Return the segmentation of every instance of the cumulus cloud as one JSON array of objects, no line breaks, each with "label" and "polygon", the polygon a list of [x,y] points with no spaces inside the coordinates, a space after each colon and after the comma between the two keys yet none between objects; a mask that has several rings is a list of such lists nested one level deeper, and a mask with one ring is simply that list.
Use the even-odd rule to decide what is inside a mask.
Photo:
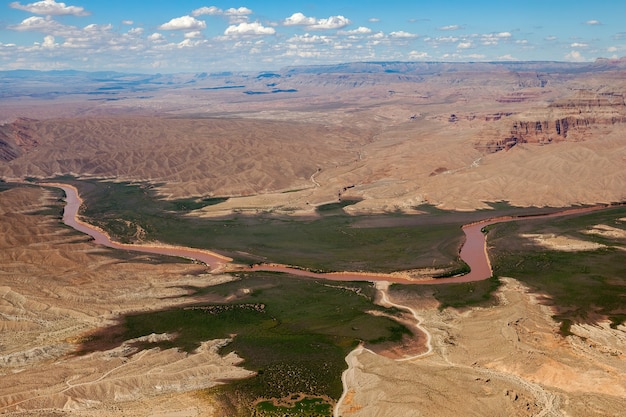
[{"label": "cumulus cloud", "polygon": [[389,33],[389,38],[403,39],[411,39],[416,38],[419,36],[418,35],[404,31],[396,31]]},{"label": "cumulus cloud", "polygon": [[332,16],[322,19],[317,19],[314,17],[307,17],[302,13],[296,12],[282,22],[284,26],[305,26],[310,29],[317,30],[336,29],[340,29],[350,24],[350,20],[342,15]]},{"label": "cumulus cloud", "polygon": [[352,30],[344,31],[339,31],[338,34],[343,35],[364,35],[371,34],[372,30],[369,28],[361,26],[356,29]]},{"label": "cumulus cloud", "polygon": [[293,26],[300,25],[307,26],[312,25],[316,23],[316,19],[312,17],[306,17],[303,13],[297,12],[284,20],[283,23],[286,26]]},{"label": "cumulus cloud", "polygon": [[202,37],[202,33],[199,31],[193,31],[185,33],[184,37],[187,39],[195,39],[200,38]]},{"label": "cumulus cloud", "polygon": [[157,32],[155,32],[148,36],[148,40],[155,42],[161,42],[165,41],[165,37],[161,34]]},{"label": "cumulus cloud", "polygon": [[415,60],[431,58],[427,52],[423,52],[413,50],[409,52],[409,58]]},{"label": "cumulus cloud", "polygon": [[122,20],[122,22],[121,23],[125,25],[133,25],[134,23],[134,21],[132,20]]},{"label": "cumulus cloud", "polygon": [[205,6],[200,8],[193,10],[191,14],[195,17],[203,15],[219,15],[224,12],[216,6],[211,6],[209,7]]},{"label": "cumulus cloud", "polygon": [[68,6],[63,2],[58,3],[53,0],[43,0],[36,2],[23,5],[18,2],[13,2],[8,5],[12,8],[27,11],[31,13],[48,16],[57,15],[63,15],[86,16],[90,14],[83,7],[73,6]]},{"label": "cumulus cloud", "polygon": [[342,28],[350,24],[352,22],[343,16],[340,15],[336,16],[332,16],[328,18],[324,19],[320,19],[313,25],[309,27],[312,29],[317,29],[321,30],[328,29],[337,29]]},{"label": "cumulus cloud", "polygon": [[588,20],[584,23],[587,25],[602,25],[602,24],[599,20],[591,19],[593,20]]},{"label": "cumulus cloud", "polygon": [[287,42],[291,43],[316,44],[320,44],[329,43],[333,40],[327,36],[313,35],[307,33],[303,35],[295,35],[288,39]]},{"label": "cumulus cloud", "polygon": [[55,43],[55,39],[54,36],[48,35],[44,37],[44,41],[41,46],[44,48],[49,49],[53,49],[57,46],[59,46]]},{"label": "cumulus cloud", "polygon": [[231,8],[224,10],[215,6],[205,7],[207,6],[192,10],[192,16],[210,15],[213,16],[223,16],[228,18],[229,23],[233,24],[247,22],[248,20],[248,16],[254,12],[252,10],[246,7]]},{"label": "cumulus cloud", "polygon": [[206,23],[189,15],[171,19],[170,21],[159,26],[159,30],[200,30],[206,28]]},{"label": "cumulus cloud", "polygon": [[580,62],[585,60],[581,53],[578,51],[572,50],[571,52],[565,55],[565,59],[572,61]]},{"label": "cumulus cloud", "polygon": [[438,30],[445,31],[453,31],[458,30],[463,28],[459,25],[449,25],[447,26],[443,26],[438,28]]},{"label": "cumulus cloud", "polygon": [[246,7],[232,8],[226,9],[228,10],[223,10],[215,6],[205,7],[207,6],[192,10],[192,16],[211,15],[224,15],[228,16],[239,15],[249,15],[253,13],[252,10]]},{"label": "cumulus cloud", "polygon": [[230,8],[224,11],[224,14],[228,16],[233,15],[248,15],[252,14],[252,10],[246,7],[241,7],[237,8]]},{"label": "cumulus cloud", "polygon": [[32,16],[25,19],[20,23],[18,25],[10,26],[10,29],[21,31],[32,31],[53,32],[57,32],[63,29],[65,26],[57,22],[50,17],[49,16],[45,18],[37,16]]},{"label": "cumulus cloud", "polygon": [[472,42],[461,42],[457,44],[457,49],[467,49],[472,47]]},{"label": "cumulus cloud", "polygon": [[224,35],[229,36],[248,36],[271,35],[275,35],[275,29],[270,27],[266,27],[258,22],[254,22],[250,23],[246,22],[243,22],[237,25],[231,25],[225,30]]}]

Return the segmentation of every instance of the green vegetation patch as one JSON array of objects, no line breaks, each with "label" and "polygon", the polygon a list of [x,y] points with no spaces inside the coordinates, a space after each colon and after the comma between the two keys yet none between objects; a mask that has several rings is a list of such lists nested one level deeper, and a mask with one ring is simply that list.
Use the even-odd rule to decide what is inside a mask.
[{"label": "green vegetation patch", "polygon": [[[554,307],[556,312],[554,318],[561,323],[561,334],[568,335],[571,323],[595,323],[599,320],[609,319],[614,327],[623,322],[626,317],[626,265],[624,251],[626,244],[623,239],[591,235],[584,232],[596,225],[602,224],[626,230],[626,223],[618,219],[626,218],[626,207],[620,206],[611,209],[580,215],[549,219],[536,219],[491,226],[489,238],[495,275],[513,277],[528,284],[535,291],[544,295],[544,302]],[[527,233],[551,233],[604,244],[606,248],[589,251],[570,252],[551,250],[534,245],[531,241],[520,236]]]},{"label": "green vegetation patch", "polygon": [[[204,288],[195,288],[194,297],[206,297],[210,299],[231,299],[231,302],[197,304],[161,311],[128,315],[117,326],[100,331],[88,338],[81,349],[81,353],[114,347],[126,340],[148,335],[166,333],[176,335],[172,340],[136,343],[139,348],[178,348],[192,353],[205,340],[224,339],[237,335],[219,351],[224,354],[234,351],[243,358],[245,368],[258,372],[256,376],[215,388],[211,391],[219,401],[226,415],[246,415],[258,399],[279,400],[299,395],[316,401],[308,401],[292,409],[288,415],[331,415],[326,412],[342,393],[341,374],[346,367],[345,356],[362,341],[370,345],[399,340],[412,334],[410,330],[389,317],[370,314],[371,310],[393,315],[398,311],[377,306],[373,302],[375,290],[370,283],[358,282],[340,283],[321,281],[274,273],[259,272],[243,274],[239,280]],[[260,415],[274,415],[275,410],[261,402],[256,407],[263,411]],[[320,398],[328,398],[322,404],[318,404]]]},{"label": "green vegetation patch", "polygon": [[493,293],[500,287],[501,283],[496,277],[492,277],[486,280],[464,283],[453,283],[433,285],[392,285],[391,290],[395,292],[409,292],[424,297],[433,297],[440,302],[439,308],[443,309],[450,307],[461,309],[478,306],[496,305],[497,301]]},{"label": "green vegetation patch", "polygon": [[109,232],[115,239],[126,243],[144,240],[215,250],[234,258],[237,262],[252,263],[263,261],[283,263],[321,271],[367,271],[388,272],[423,267],[458,268],[462,266],[457,255],[463,236],[461,226],[466,217],[459,218],[453,214],[439,216],[433,223],[426,216],[416,223],[415,216],[388,215],[379,227],[362,226],[363,220],[378,216],[348,216],[340,208],[355,201],[345,200],[338,206],[327,207],[319,218],[305,219],[269,214],[248,215],[237,214],[228,218],[210,219],[187,216],[184,210],[193,207],[188,200],[164,201],[155,197],[151,187],[144,184],[115,183],[92,180],[71,182],[78,187],[85,202],[80,213],[90,222]]},{"label": "green vegetation patch", "polygon": [[327,416],[332,415],[332,406],[320,398],[305,398],[299,401],[295,401],[292,406],[277,406],[271,401],[265,401],[261,402],[256,405],[256,415],[268,417],[281,417],[295,415],[304,417]]},{"label": "green vegetation patch", "polygon": [[316,207],[316,211],[323,214],[327,215],[332,214],[344,214],[342,210],[343,208],[348,206],[353,205],[361,201],[362,200],[356,199],[345,199],[338,202],[324,204]]},{"label": "green vegetation patch", "polygon": [[85,202],[80,215],[108,232],[118,241],[129,243],[145,240],[219,251],[241,263],[276,262],[319,271],[361,271],[384,272],[430,267],[445,269],[451,274],[463,273],[467,267],[459,259],[458,252],[463,239],[462,224],[500,215],[531,215],[551,210],[535,208],[517,208],[499,202],[497,210],[458,213],[441,210],[431,206],[420,206],[419,209],[429,214],[411,215],[398,214],[349,216],[341,208],[359,201],[350,199],[318,207],[319,217],[305,219],[267,213],[253,215],[235,214],[226,218],[214,219],[200,218],[186,215],[190,210],[220,202],[223,198],[164,200],[157,198],[152,185],[107,182],[95,180],[77,180],[68,177],[59,179],[77,185]]}]

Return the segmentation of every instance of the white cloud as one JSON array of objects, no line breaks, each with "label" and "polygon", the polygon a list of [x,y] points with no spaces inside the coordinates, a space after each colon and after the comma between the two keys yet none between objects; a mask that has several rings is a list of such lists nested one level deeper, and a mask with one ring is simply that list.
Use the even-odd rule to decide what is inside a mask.
[{"label": "white cloud", "polygon": [[377,23],[381,21],[379,20],[381,19],[377,18],[373,17],[375,18],[370,18],[369,17],[368,22],[373,23]]},{"label": "white cloud", "polygon": [[155,42],[161,42],[165,41],[165,37],[161,34],[156,32],[148,36],[148,40]]},{"label": "white cloud", "polygon": [[574,61],[579,62],[586,60],[585,59],[579,51],[572,50],[571,52],[565,55],[565,58],[570,61]]},{"label": "white cloud", "polygon": [[443,26],[438,28],[438,30],[445,31],[453,31],[458,30],[462,28],[460,25],[449,25],[447,26]]},{"label": "white cloud", "polygon": [[418,35],[404,31],[395,31],[390,33],[389,32],[389,37],[393,38],[410,39],[416,38],[419,36]]},{"label": "white cloud", "polygon": [[54,32],[59,32],[63,30],[66,26],[61,24],[54,20],[49,16],[45,18],[36,16],[31,16],[31,17],[24,19],[20,24],[10,27],[10,29],[21,31],[31,31]]},{"label": "white cloud", "polygon": [[288,39],[287,42],[292,43],[314,44],[318,44],[329,43],[333,40],[327,36],[313,35],[307,33],[303,35],[295,35]]},{"label": "white cloud", "polygon": [[54,36],[48,35],[44,37],[44,41],[42,45],[43,48],[49,49],[53,49],[59,45],[55,44],[55,40]]},{"label": "white cloud", "polygon": [[457,42],[461,39],[458,37],[449,36],[447,37],[441,37],[436,39],[436,41],[440,42],[453,43]]},{"label": "white cloud", "polygon": [[133,28],[128,31],[128,34],[133,35],[139,35],[143,34],[144,30],[143,28]]},{"label": "white cloud", "polygon": [[307,26],[312,25],[316,23],[316,19],[312,17],[306,17],[303,13],[297,12],[291,16],[287,18],[283,21],[283,25],[288,26],[293,26],[300,25]]},{"label": "white cloud", "polygon": [[410,59],[415,59],[415,60],[431,58],[427,52],[423,52],[412,50],[414,51],[410,51],[408,56],[409,56]]},{"label": "white cloud", "polygon": [[248,16],[254,12],[247,7],[231,8],[223,10],[215,6],[205,7],[207,6],[192,10],[192,16],[210,15],[215,16],[224,16],[228,18],[230,24],[234,24],[246,22],[248,21]]},{"label": "white cloud", "polygon": [[215,6],[205,7],[207,6],[192,10],[192,16],[211,15],[215,15],[219,16],[223,15],[228,16],[234,16],[249,15],[253,13],[252,10],[246,7],[232,8],[226,9],[228,10],[223,10]]},{"label": "white cloud", "polygon": [[200,38],[202,37],[202,33],[199,31],[193,31],[189,32],[186,32],[183,36],[187,39],[195,39]]},{"label": "white cloud", "polygon": [[339,31],[338,34],[341,35],[362,35],[371,34],[372,30],[369,28],[361,26],[356,29],[352,30],[344,31]]},{"label": "white cloud", "polygon": [[183,17],[173,18],[168,22],[163,24],[158,27],[161,30],[200,30],[206,28],[206,23],[191,16],[181,16]]},{"label": "white cloud", "polygon": [[598,20],[593,19],[585,22],[586,25],[602,25],[602,23]]},{"label": "white cloud", "polygon": [[612,47],[608,47],[607,50],[609,52],[617,52],[618,50],[618,48],[614,46],[610,46]]},{"label": "white cloud", "polygon": [[313,17],[307,17],[302,13],[296,12],[282,22],[283,26],[305,26],[310,29],[318,30],[333,29],[339,29],[351,24],[350,20],[341,15],[333,16],[323,19],[317,19]]},{"label": "white cloud", "polygon": [[588,44],[576,42],[569,45],[573,48],[584,48],[588,46]]},{"label": "white cloud", "polygon": [[223,12],[223,10],[218,8],[219,7],[214,6],[206,7],[207,6],[193,10],[191,14],[195,17],[203,15],[221,15]]},{"label": "white cloud", "polygon": [[250,23],[246,22],[243,22],[237,25],[231,25],[225,30],[224,35],[231,36],[248,36],[267,35],[271,35],[275,34],[275,29],[270,27],[266,27],[258,22],[254,22]]},{"label": "white cloud", "polygon": [[457,49],[467,49],[472,47],[472,42],[459,42],[461,43],[457,44]]},{"label": "white cloud", "polygon": [[133,25],[134,23],[134,21],[132,20],[122,20],[122,22],[121,23],[125,25]]},{"label": "white cloud", "polygon": [[558,37],[554,36],[549,36],[544,39],[547,41],[554,41],[558,39]]},{"label": "white cloud", "polygon": [[112,29],[112,25],[110,24],[104,25],[90,24],[84,27],[85,31],[89,32],[108,31]]},{"label": "white cloud", "polygon": [[515,61],[518,59],[509,54],[505,54],[505,55],[500,56],[497,58],[498,60],[507,61]]},{"label": "white cloud", "polygon": [[233,16],[233,15],[237,16],[244,15],[249,15],[253,13],[252,10],[246,7],[241,7],[237,8],[230,8],[225,11],[224,12],[225,15],[229,16]]},{"label": "white cloud", "polygon": [[89,12],[85,11],[83,7],[73,6],[68,6],[63,2],[58,3],[53,0],[43,0],[37,2],[23,5],[18,2],[13,2],[8,5],[12,8],[27,11],[31,13],[48,16],[57,15],[63,15],[86,16],[90,14]]},{"label": "white cloud", "polygon": [[332,16],[328,18],[324,19],[319,19],[316,24],[310,26],[311,29],[317,29],[321,30],[328,29],[337,29],[342,28],[350,24],[352,22],[343,16],[340,15],[336,16]]}]

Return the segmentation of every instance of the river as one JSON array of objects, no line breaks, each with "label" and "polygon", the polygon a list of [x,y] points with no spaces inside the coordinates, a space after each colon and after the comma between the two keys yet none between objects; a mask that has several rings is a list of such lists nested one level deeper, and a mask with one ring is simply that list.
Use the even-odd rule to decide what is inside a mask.
[{"label": "river", "polygon": [[[319,278],[336,281],[368,281],[372,282],[381,281],[404,284],[438,284],[468,282],[483,280],[492,277],[492,270],[487,250],[485,233],[481,230],[487,226],[496,223],[519,220],[562,216],[592,211],[604,208],[606,206],[594,206],[591,207],[571,209],[549,214],[529,216],[491,218],[463,226],[465,241],[460,251],[460,258],[470,266],[470,272],[466,274],[447,278],[414,279],[388,274],[382,274],[355,272],[327,273],[319,273],[278,264],[265,264],[255,265],[250,268],[239,268],[238,271],[265,271],[282,272],[300,276]],[[82,201],[76,188],[67,184],[47,183],[43,185],[61,188],[66,193],[66,204],[63,215],[63,222],[67,225],[94,238],[94,243],[117,249],[173,256],[197,260],[209,266],[212,270],[223,269],[228,266],[232,259],[210,251],[185,247],[165,245],[147,245],[125,244],[113,241],[104,231],[79,219],[78,214]]]}]

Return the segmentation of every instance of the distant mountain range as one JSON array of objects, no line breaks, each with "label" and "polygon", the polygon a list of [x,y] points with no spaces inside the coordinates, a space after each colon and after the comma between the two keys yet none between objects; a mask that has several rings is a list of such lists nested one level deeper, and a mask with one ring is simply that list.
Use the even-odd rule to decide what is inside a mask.
[{"label": "distant mountain range", "polygon": [[[461,63],[439,62],[358,62],[329,65],[318,65],[287,67],[277,71],[264,71],[256,73],[225,72],[213,73],[144,74],[107,71],[90,72],[74,70],[53,70],[49,71],[27,70],[0,71],[0,98],[27,96],[38,98],[53,98],[59,95],[76,94],[86,94],[104,96],[111,96],[121,91],[132,92],[153,91],[165,88],[194,87],[218,89],[223,88],[244,88],[247,94],[259,94],[276,92],[294,92],[291,88],[279,89],[274,81],[310,76],[347,74],[356,75],[379,75],[385,82],[402,81],[419,81],[421,77],[440,74],[490,72],[529,72],[570,74],[601,71],[626,70],[626,57],[619,59],[598,59],[592,63],[580,63],[549,61],[507,62],[473,62]],[[325,83],[335,82],[327,79],[321,81]],[[270,89],[257,89],[264,86]]]}]

